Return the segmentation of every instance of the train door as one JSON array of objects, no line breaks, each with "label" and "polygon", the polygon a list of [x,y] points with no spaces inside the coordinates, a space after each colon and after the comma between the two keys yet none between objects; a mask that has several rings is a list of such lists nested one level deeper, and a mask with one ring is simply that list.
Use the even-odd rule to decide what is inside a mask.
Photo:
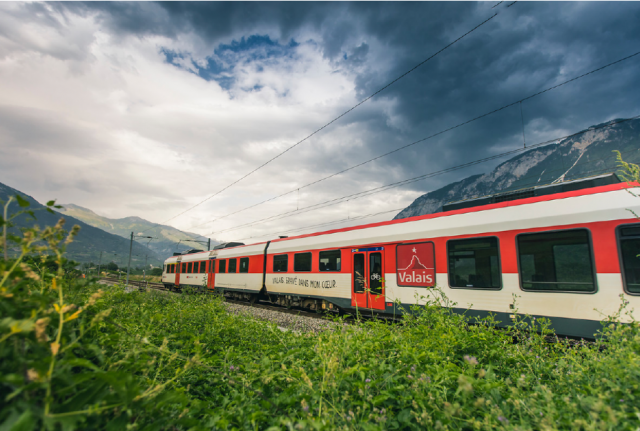
[{"label": "train door", "polygon": [[175,285],[178,286],[179,286],[180,279],[180,275],[182,272],[182,264],[181,259],[179,259],[177,260],[175,268],[176,268],[175,273]]},{"label": "train door", "polygon": [[215,269],[216,259],[214,258],[209,260],[209,264],[207,280],[207,285],[209,289],[214,289],[215,287]]},{"label": "train door", "polygon": [[383,247],[373,247],[364,249],[354,249],[352,255],[353,280],[352,301],[352,306],[357,306],[358,308],[377,309],[385,310],[384,273],[384,251]]}]

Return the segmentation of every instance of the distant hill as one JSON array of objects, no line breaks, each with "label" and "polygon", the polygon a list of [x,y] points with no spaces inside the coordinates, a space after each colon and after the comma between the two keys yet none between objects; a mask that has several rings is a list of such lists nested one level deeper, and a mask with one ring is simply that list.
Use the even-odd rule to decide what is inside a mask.
[{"label": "distant hill", "polygon": [[625,162],[640,164],[640,118],[602,128],[606,123],[591,127],[578,135],[559,142],[527,151],[501,164],[489,173],[472,176],[420,196],[410,205],[393,218],[398,219],[440,212],[443,205],[449,202],[506,192],[559,181],[576,179],[599,174],[618,171],[614,150],[620,151]]},{"label": "distant hill", "polygon": [[[0,182],[0,200],[7,202],[8,198],[17,194],[29,201],[30,205],[29,209],[34,210],[37,220],[33,220],[30,216],[24,215],[14,219],[16,226],[12,229],[16,231],[21,227],[30,227],[37,225],[42,228],[55,225],[62,216],[66,219],[65,229],[70,230],[73,225],[79,225],[81,229],[75,241],[68,246],[66,257],[82,263],[87,262],[98,263],[101,251],[103,252],[102,263],[114,261],[121,267],[126,265],[128,259],[130,242],[120,236],[109,233],[88,224],[68,214],[52,214],[44,210],[45,206],[41,205],[32,197]],[[134,241],[132,255],[132,267],[143,267],[147,255],[147,263],[156,266],[161,266],[163,261],[156,253],[138,242]],[[16,212],[20,209],[15,200],[9,207],[9,213]],[[10,251],[16,254],[19,250],[10,246]]]},{"label": "distant hill", "polygon": [[[156,224],[135,216],[117,219],[112,219],[101,216],[89,209],[73,204],[61,204],[65,208],[59,211],[64,214],[74,217],[92,226],[121,237],[126,238],[130,237],[131,232],[138,233],[143,232],[147,236],[152,236],[157,238],[148,242],[148,247],[158,255],[164,259],[171,256],[175,251],[183,251],[189,248],[193,248],[205,250],[207,238],[194,233],[184,232],[172,227]],[[184,240],[189,239],[205,242],[203,244]],[[218,241],[211,240],[211,247],[218,244]],[[148,240],[144,240],[145,245]],[[182,240],[179,245],[177,243]]]}]

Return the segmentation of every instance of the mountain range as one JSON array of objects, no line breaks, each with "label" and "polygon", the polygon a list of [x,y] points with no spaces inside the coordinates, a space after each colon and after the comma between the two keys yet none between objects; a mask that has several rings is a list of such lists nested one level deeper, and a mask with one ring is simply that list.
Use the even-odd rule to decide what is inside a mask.
[{"label": "mountain range", "polygon": [[[66,215],[76,218],[92,226],[121,237],[128,239],[131,233],[155,237],[149,241],[145,239],[143,243],[157,255],[164,259],[170,256],[175,252],[190,249],[197,249],[206,250],[208,238],[194,233],[184,232],[170,226],[160,225],[134,216],[117,219],[113,219],[101,216],[89,209],[73,204],[62,204],[63,208],[59,211]],[[218,241],[211,240],[211,247],[218,244]]]},{"label": "mountain range", "polygon": [[399,219],[440,212],[445,204],[452,202],[523,189],[563,181],[573,180],[595,175],[614,172],[620,173],[614,150],[620,151],[624,161],[640,165],[640,119],[632,120],[613,120],[607,123],[596,125],[570,137],[551,144],[534,148],[504,162],[488,173],[471,176],[420,196],[406,208],[396,215],[393,219]]},{"label": "mountain range", "polygon": [[[55,225],[62,216],[66,219],[65,228],[69,231],[73,225],[80,225],[79,233],[73,242],[68,246],[66,257],[77,262],[89,262],[98,263],[102,251],[102,264],[113,261],[122,266],[127,264],[129,254],[130,240],[114,235],[67,214],[52,214],[46,211],[44,206],[28,195],[4,184],[0,183],[0,201],[7,202],[10,196],[19,195],[31,204],[28,208],[34,212],[36,220],[25,214],[16,217],[13,221],[15,225],[11,230],[14,234],[19,234],[19,228],[30,227],[37,225],[41,228]],[[145,258],[148,265],[160,266],[167,256],[161,256],[138,242],[134,242],[132,250],[132,267],[145,265]],[[8,211],[9,215],[21,210],[15,200],[9,206]],[[8,248],[9,253],[14,255],[19,252],[19,248],[10,244]]]}]

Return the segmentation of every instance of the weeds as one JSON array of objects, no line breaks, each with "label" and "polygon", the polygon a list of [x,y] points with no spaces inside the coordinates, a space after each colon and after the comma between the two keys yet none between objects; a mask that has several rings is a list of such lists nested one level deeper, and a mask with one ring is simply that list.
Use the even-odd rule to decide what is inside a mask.
[{"label": "weeds", "polygon": [[[603,325],[602,336],[594,343],[545,342],[550,333],[548,322],[519,315],[514,297],[514,324],[511,332],[496,330],[495,316],[474,319],[451,312],[452,305],[442,290],[432,289],[428,298],[415,298],[421,305],[402,324],[392,325],[374,319],[351,325],[342,324],[318,334],[279,331],[273,324],[226,312],[220,296],[198,294],[199,288],[176,295],[163,292],[125,291],[123,285],[108,287],[65,275],[63,252],[77,231],[66,234],[63,222],[52,228],[25,230],[19,241],[21,255],[0,262],[0,398],[0,429],[17,430],[45,429],[142,430],[255,429],[380,430],[407,429],[466,430],[637,429],[640,425],[640,330],[637,323],[619,324],[629,305],[622,299],[620,310]],[[57,269],[43,263],[52,258],[57,262]]]}]

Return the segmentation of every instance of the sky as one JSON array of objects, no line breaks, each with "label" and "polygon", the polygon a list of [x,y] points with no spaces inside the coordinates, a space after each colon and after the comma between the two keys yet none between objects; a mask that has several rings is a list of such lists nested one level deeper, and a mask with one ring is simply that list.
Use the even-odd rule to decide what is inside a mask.
[{"label": "sky", "polygon": [[[83,206],[110,218],[137,216],[223,241],[254,242],[330,228],[388,220],[422,194],[471,175],[490,170],[503,159],[350,200],[343,197],[521,147],[523,124],[527,142],[532,144],[563,136],[602,122],[640,114],[640,55],[519,104],[308,187],[303,186],[640,51],[640,2],[491,2],[431,2],[249,3],[236,2],[152,3],[26,3],[0,2],[0,181],[43,202],[51,199]],[[244,179],[230,185],[319,129],[323,129]],[[325,128],[321,128],[421,63],[418,67]],[[289,194],[243,211],[238,211],[285,193]],[[335,206],[317,205],[333,199]]]}]

